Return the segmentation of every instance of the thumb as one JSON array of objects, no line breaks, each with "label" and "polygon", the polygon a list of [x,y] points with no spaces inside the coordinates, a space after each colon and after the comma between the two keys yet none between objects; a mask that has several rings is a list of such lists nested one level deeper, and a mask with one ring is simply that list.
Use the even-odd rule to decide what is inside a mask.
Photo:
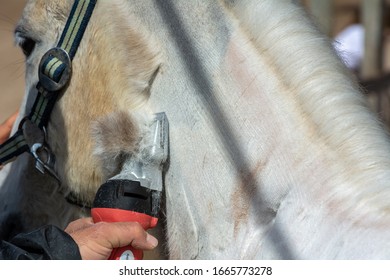
[{"label": "thumb", "polygon": [[[110,240],[112,248],[116,248],[125,246],[130,245],[137,249],[146,250],[150,250],[155,248],[158,244],[158,240],[153,236],[146,232],[141,226],[141,225],[135,222],[117,222],[110,225],[114,227],[107,228],[107,232],[112,238]],[[108,232],[113,231],[110,233]]]}]

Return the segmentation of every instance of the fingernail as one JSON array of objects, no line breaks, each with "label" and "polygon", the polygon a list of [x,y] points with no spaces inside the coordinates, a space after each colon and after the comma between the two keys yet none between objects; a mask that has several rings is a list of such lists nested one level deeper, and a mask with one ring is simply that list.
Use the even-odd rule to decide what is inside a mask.
[{"label": "fingernail", "polygon": [[146,239],[147,243],[149,243],[152,247],[153,245],[153,248],[157,246],[158,244],[158,240],[153,236],[149,234],[148,233]]}]

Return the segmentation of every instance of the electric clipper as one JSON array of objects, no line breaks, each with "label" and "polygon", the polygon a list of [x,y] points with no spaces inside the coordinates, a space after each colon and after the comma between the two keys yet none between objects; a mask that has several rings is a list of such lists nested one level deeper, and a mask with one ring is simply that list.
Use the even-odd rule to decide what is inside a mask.
[{"label": "electric clipper", "polygon": [[[157,224],[163,185],[163,164],[167,162],[169,150],[168,143],[169,132],[168,121],[165,113],[157,113],[151,125],[151,129],[152,133],[149,135],[151,146],[146,147],[139,158],[132,157],[125,162],[121,172],[117,175],[111,178],[99,188],[93,203],[93,207],[91,211],[92,217],[95,223],[100,221],[111,222],[137,222],[146,230],[155,227]],[[109,259],[143,259],[143,252],[128,246],[113,250]]]}]

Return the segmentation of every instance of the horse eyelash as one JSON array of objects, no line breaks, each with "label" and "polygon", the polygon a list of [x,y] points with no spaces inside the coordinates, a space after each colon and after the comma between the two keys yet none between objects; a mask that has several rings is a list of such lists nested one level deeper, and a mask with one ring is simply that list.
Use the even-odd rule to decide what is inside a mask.
[{"label": "horse eyelash", "polygon": [[15,42],[22,50],[26,58],[28,58],[34,50],[36,45],[36,41],[31,38],[22,35],[18,32],[16,32],[15,35]]}]

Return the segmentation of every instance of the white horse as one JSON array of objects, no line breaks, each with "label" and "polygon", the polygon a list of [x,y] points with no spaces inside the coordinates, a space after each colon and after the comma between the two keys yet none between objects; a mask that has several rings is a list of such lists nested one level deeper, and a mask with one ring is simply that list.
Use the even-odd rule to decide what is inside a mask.
[{"label": "white horse", "polygon": [[[366,106],[364,97],[336,55],[327,39],[319,33],[302,9],[288,0],[195,1],[175,0],[100,0],[97,5],[73,63],[73,73],[70,84],[54,109],[48,128],[48,141],[56,157],[56,168],[62,183],[60,189],[50,177],[43,177],[33,169],[34,164],[29,155],[24,155],[13,163],[1,189],[2,222],[13,223],[26,230],[48,222],[64,227],[68,221],[89,212],[67,203],[62,193],[72,192],[81,201],[89,204],[100,184],[116,171],[120,163],[118,154],[135,152],[149,112],[166,112],[170,125],[170,165],[165,177],[165,230],[169,257],[173,259],[375,259],[390,258],[390,143],[384,130]],[[43,54],[57,43],[73,1],[30,0],[17,27],[16,37],[27,54],[26,63],[27,94],[21,112],[29,108],[36,92],[38,62]]]}]

